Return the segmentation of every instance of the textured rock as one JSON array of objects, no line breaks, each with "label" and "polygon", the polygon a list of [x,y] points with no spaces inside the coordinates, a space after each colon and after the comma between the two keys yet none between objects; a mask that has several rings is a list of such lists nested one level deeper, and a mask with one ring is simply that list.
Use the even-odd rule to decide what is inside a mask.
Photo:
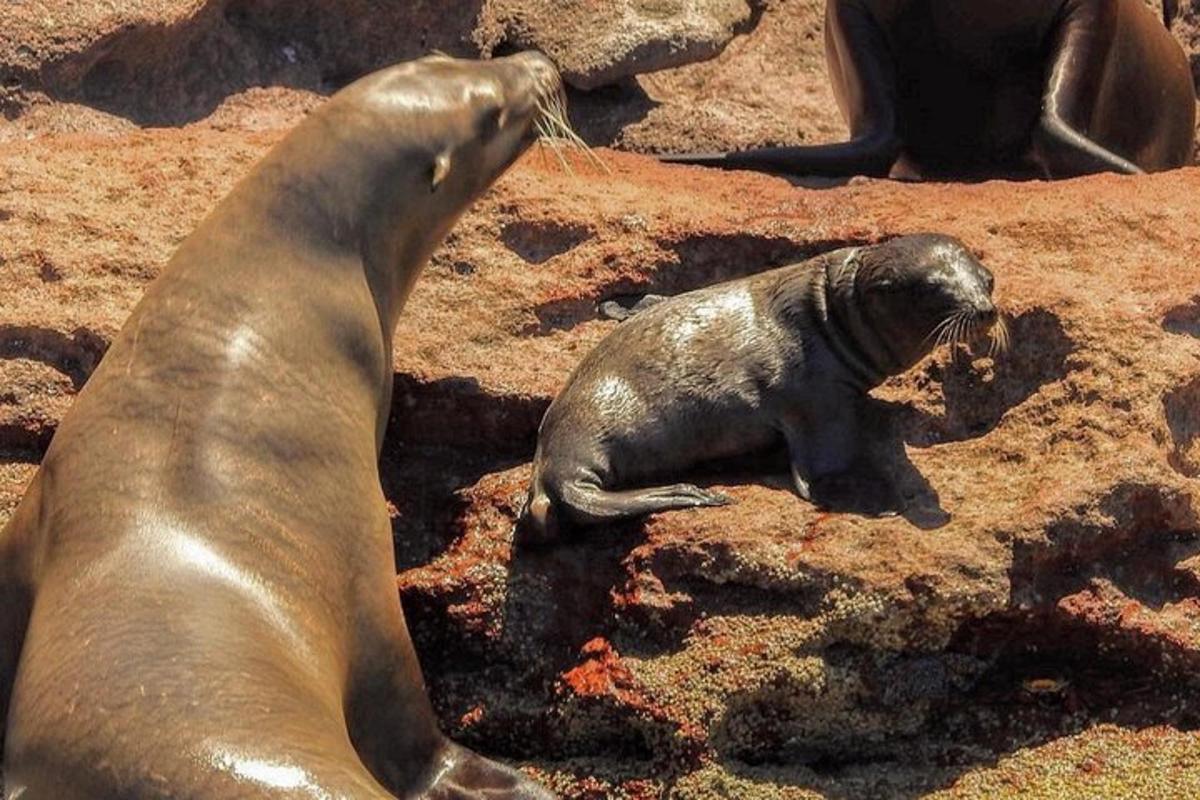
[{"label": "textured rock", "polygon": [[[442,724],[465,742],[527,766],[572,798],[1008,797],[1053,798],[1190,797],[1200,790],[1200,721],[1195,680],[1200,659],[1200,253],[1199,169],[1135,178],[1104,176],[1055,183],[907,184],[859,180],[817,191],[762,176],[665,166],[635,155],[601,151],[611,175],[575,160],[572,174],[541,150],[525,158],[457,227],[418,285],[397,333],[395,405],[382,466],[393,510],[400,589]],[[665,514],[544,549],[513,551],[510,537],[541,413],[578,359],[613,326],[595,312],[603,299],[649,291],[673,293],[799,259],[834,247],[930,229],[961,237],[997,275],[997,298],[1009,314],[1014,347],[1001,357],[941,352],[876,392],[878,453],[912,503],[906,516],[889,520],[817,513],[791,495],[775,461],[741,463],[701,476],[738,500],[732,507]],[[149,281],[197,221],[320,94],[277,87],[233,94],[201,88],[203,123],[141,132],[130,121],[46,97],[9,127],[0,151],[0,525],[8,517],[58,421]],[[592,117],[636,147],[809,135],[758,108],[755,129],[737,97],[757,108],[776,97],[837,121],[817,66],[779,67],[797,92],[746,89],[814,18],[817,0],[766,4],[757,28],[712,62],[637,79],[671,96],[639,120],[616,108]],[[64,52],[83,52],[107,21],[165,5],[82,4],[57,23]],[[626,89],[592,92],[577,114],[624,100]],[[720,93],[725,110],[701,126],[704,92]],[[0,15],[52,8],[32,0],[0,8]],[[39,54],[54,41],[26,36]]]},{"label": "textured rock", "polygon": [[631,82],[574,98],[572,118],[589,141],[644,152],[726,150],[760,145],[814,143],[844,139],[848,132],[838,110],[826,74],[823,38],[823,0],[768,0],[760,5],[762,14],[751,34],[736,38],[721,54],[710,60],[671,70],[638,76]]},{"label": "textured rock", "polygon": [[[1087,753],[1114,738],[1134,767],[1097,765],[1101,781],[1127,781],[1126,772],[1200,748],[1189,732],[1198,721],[1190,682],[1200,659],[1200,551],[1196,476],[1200,363],[1195,268],[1200,222],[1188,199],[1200,186],[1200,169],[1134,179],[1105,176],[1052,184],[907,185],[870,181],[814,192],[761,176],[665,167],[636,156],[602,153],[614,172],[604,176],[579,163],[570,175],[540,151],[529,156],[463,221],[424,276],[400,325],[394,420],[385,459],[385,486],[395,506],[399,583],[439,711],[454,734],[488,751],[530,763],[571,796],[653,796],[670,786],[678,797],[718,797],[722,785],[747,797],[855,793],[870,797],[942,787],[952,796],[969,796],[1013,773],[1050,787],[1030,746]],[[712,479],[739,502],[730,508],[667,514],[543,551],[511,551],[510,535],[539,415],[578,358],[612,326],[594,311],[600,299],[643,291],[677,292],[849,243],[931,228],[962,237],[997,274],[997,295],[1010,315],[1014,349],[999,359],[942,353],[878,391],[880,454],[913,502],[907,517],[885,520],[815,513],[792,495],[770,465],[741,465]],[[0,510],[9,508],[70,397],[177,240],[279,134],[238,135],[194,128],[111,138],[56,137],[5,146],[3,343],[6,469]],[[1128,742],[1125,731],[1147,725],[1163,732]]]},{"label": "textured rock", "polygon": [[[436,49],[462,56],[489,54],[499,49],[540,49],[559,62],[567,81],[581,88],[592,88],[650,70],[659,70],[713,57],[752,17],[746,0],[623,0],[619,2],[520,0],[421,0],[382,4],[373,0],[140,0],[120,3],[61,0],[25,0],[0,5],[0,110],[10,117],[40,112],[36,128],[121,130],[122,118],[143,124],[176,124],[208,116],[229,97],[256,87],[281,86],[304,92],[328,93],[363,73],[393,62],[418,57]],[[70,103],[67,113],[45,107],[53,101]]]},{"label": "textured rock", "polygon": [[[587,91],[640,73],[657,71],[709,58],[721,51],[752,14],[746,0],[612,0],[603,3],[592,0],[492,0],[484,16],[493,27],[490,38],[515,48],[541,50],[555,61],[568,84]],[[484,23],[480,32],[487,32],[490,24]]]}]

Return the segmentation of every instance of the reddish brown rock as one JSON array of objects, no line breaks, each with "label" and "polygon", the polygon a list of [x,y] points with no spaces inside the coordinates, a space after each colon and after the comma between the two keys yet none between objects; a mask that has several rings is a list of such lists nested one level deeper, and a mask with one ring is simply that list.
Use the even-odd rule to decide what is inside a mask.
[{"label": "reddish brown rock", "polygon": [[401,3],[380,3],[369,0],[141,0],[118,3],[80,3],[67,0],[26,0],[0,5],[0,109],[9,117],[27,116],[20,130],[98,130],[115,134],[129,130],[126,119],[142,124],[177,124],[209,116],[232,96],[249,92],[257,105],[259,87],[289,87],[302,99],[284,103],[304,108],[304,95],[329,92],[374,69],[439,50],[460,56],[485,56],[500,50],[539,49],[557,62],[568,84],[587,90],[644,73],[708,59],[720,52],[733,37],[753,24],[747,0],[623,0],[601,3],[584,0],[418,0]]},{"label": "reddish brown rock", "polygon": [[586,91],[643,73],[652,72],[708,59],[720,52],[751,18],[751,7],[745,0],[610,0],[600,3],[589,0],[493,0],[485,5],[475,37],[487,55],[498,45],[511,48],[540,50],[557,63],[567,84]]},{"label": "reddish brown rock", "polygon": [[[600,150],[611,175],[576,160],[571,174],[543,150],[528,157],[458,225],[417,286],[397,335],[395,399],[383,473],[394,516],[400,590],[444,726],[460,739],[541,773],[567,797],[897,797],[1186,797],[1200,794],[1200,736],[1195,684],[1200,646],[1200,219],[1200,169],[1134,178],[1103,176],[1060,182],[907,185],[867,180],[815,191],[763,176],[668,167],[639,156]],[[942,352],[876,392],[878,453],[911,502],[908,514],[891,520],[818,513],[795,498],[768,462],[708,476],[738,501],[728,508],[666,514],[535,551],[511,547],[539,417],[574,365],[614,324],[598,317],[596,303],[621,294],[683,291],[843,246],[926,229],[961,237],[997,275],[997,297],[1009,314],[1014,347],[1000,358]],[[147,284],[194,224],[319,95],[278,87],[222,97],[215,115],[189,127],[147,130],[48,98],[0,132],[0,521],[7,519],[58,421]],[[754,33],[736,41],[715,61],[652,77],[670,101],[609,128],[625,147],[817,137],[786,126],[805,102],[826,116],[821,138],[836,138],[836,117],[812,60],[778,71],[801,87],[777,116],[766,105],[772,86],[750,93],[749,78],[786,51],[785,31],[810,31],[816,2],[768,3]],[[110,14],[89,5],[62,34],[68,44],[106,29],[83,14]],[[705,90],[727,104],[702,125]],[[629,88],[598,93],[587,102],[615,103]],[[27,1],[23,14],[52,5]]]}]

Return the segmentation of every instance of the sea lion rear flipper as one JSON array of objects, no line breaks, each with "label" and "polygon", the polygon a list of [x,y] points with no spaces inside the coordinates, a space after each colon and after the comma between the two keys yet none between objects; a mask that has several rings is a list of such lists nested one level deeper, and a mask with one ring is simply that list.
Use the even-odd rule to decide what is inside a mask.
[{"label": "sea lion rear flipper", "polygon": [[897,133],[896,77],[889,46],[878,24],[864,5],[856,0],[830,0],[826,5],[825,33],[826,60],[837,101],[850,129],[851,139],[846,142],[808,146],[768,147],[728,153],[705,153],[659,156],[662,161],[732,169],[753,170],[801,176],[838,177],[857,175],[886,176],[901,152],[902,144]]},{"label": "sea lion rear flipper", "polygon": [[563,511],[573,523],[580,525],[597,525],[668,510],[727,505],[733,501],[728,496],[685,483],[637,490],[609,491],[594,483],[572,480],[561,487]]},{"label": "sea lion rear flipper", "polygon": [[1034,155],[1050,177],[1065,177],[1102,171],[1137,174],[1143,171],[1135,164],[1103,147],[1080,131],[1092,129],[1093,116],[1106,80],[1116,80],[1110,76],[1106,78],[1106,69],[1119,27],[1119,4],[1099,0],[1086,0],[1070,6],[1055,32],[1050,66],[1047,77],[1040,118],[1034,132]]},{"label": "sea lion rear flipper", "polygon": [[838,178],[857,175],[886,177],[901,152],[901,143],[894,133],[886,131],[872,131],[846,142],[822,145],[760,148],[716,154],[665,154],[657,156],[661,162],[713,167],[731,170],[745,170],[799,176]]}]

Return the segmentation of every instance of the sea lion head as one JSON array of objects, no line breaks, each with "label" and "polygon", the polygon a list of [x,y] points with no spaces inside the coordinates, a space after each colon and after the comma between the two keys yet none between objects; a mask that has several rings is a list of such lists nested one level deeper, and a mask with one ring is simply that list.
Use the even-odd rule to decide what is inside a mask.
[{"label": "sea lion head", "polygon": [[997,347],[1005,342],[1002,320],[991,296],[995,278],[956,238],[938,234],[902,236],[881,244],[853,250],[842,269],[854,281],[850,297],[842,302],[853,306],[850,327],[859,352],[871,368],[885,376],[902,373],[942,343],[956,344],[990,331]]},{"label": "sea lion head", "polygon": [[266,184],[275,187],[277,215],[293,236],[302,235],[364,257],[377,298],[398,310],[424,262],[466,209],[546,130],[547,119],[560,119],[565,112],[563,84],[556,68],[544,55],[530,52],[487,61],[465,60],[436,55],[386,68],[367,75],[338,92],[273,152],[262,168],[275,177]]},{"label": "sea lion head", "polygon": [[375,72],[339,92],[330,103],[330,112],[337,123],[346,125],[358,146],[370,150],[377,180],[371,181],[375,201],[385,215],[398,202],[406,213],[416,213],[442,222],[435,227],[445,229],[537,139],[540,120],[565,108],[563,85],[556,68],[543,54],[529,52],[483,62],[435,55]]}]

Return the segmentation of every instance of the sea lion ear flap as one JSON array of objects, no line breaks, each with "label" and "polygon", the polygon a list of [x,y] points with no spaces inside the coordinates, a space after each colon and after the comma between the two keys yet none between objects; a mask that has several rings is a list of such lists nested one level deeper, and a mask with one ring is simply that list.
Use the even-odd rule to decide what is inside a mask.
[{"label": "sea lion ear flap", "polygon": [[431,183],[430,192],[436,191],[439,186],[446,178],[449,174],[451,167],[451,157],[449,149],[438,154],[435,158],[432,166]]}]

